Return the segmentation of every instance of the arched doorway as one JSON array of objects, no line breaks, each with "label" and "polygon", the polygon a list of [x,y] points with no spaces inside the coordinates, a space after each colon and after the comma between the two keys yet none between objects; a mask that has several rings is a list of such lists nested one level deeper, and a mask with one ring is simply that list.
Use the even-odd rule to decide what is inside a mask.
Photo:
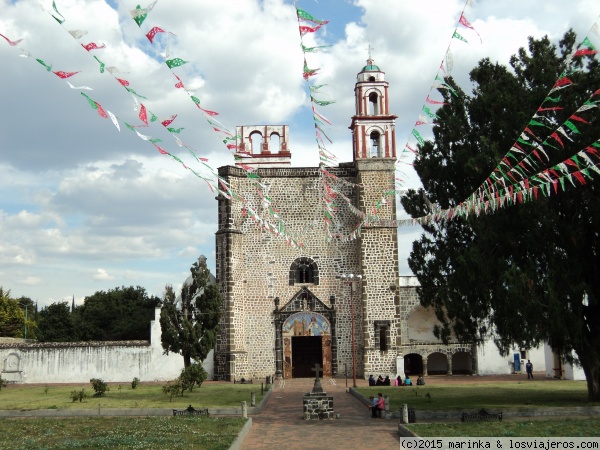
[{"label": "arched doorway", "polygon": [[465,351],[458,351],[452,355],[452,374],[463,374],[470,375],[473,373],[472,358],[470,353]]},{"label": "arched doorway", "polygon": [[407,375],[418,375],[423,373],[423,367],[422,356],[418,354],[413,353],[405,355],[404,360],[404,373]]},{"label": "arched doorway", "polygon": [[427,359],[427,366],[429,375],[447,375],[449,367],[448,364],[448,359],[446,354],[440,352],[436,352],[429,355]]},{"label": "arched doorway", "polygon": [[331,327],[329,321],[321,314],[311,311],[297,312],[289,316],[282,325],[283,350],[283,378],[306,378],[315,376],[314,368],[317,363],[323,368],[322,376],[332,376],[332,348]]}]

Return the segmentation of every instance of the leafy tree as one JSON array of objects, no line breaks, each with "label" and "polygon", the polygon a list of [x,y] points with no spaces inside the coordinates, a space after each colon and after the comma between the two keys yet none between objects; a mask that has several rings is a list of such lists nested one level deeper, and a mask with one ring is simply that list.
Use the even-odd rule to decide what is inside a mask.
[{"label": "leafy tree", "polygon": [[[29,299],[22,304],[17,300],[10,297],[11,291],[5,290],[0,285],[0,335],[7,337],[21,338],[25,337],[25,331],[27,328],[27,339],[35,338],[37,327],[35,319],[33,302]],[[26,321],[25,317],[25,308],[27,308],[28,313]]]},{"label": "leafy tree", "polygon": [[76,325],[73,316],[70,311],[70,307],[67,301],[52,304],[45,307],[38,313],[39,340],[45,342],[70,342],[79,340]]},{"label": "leafy tree", "polygon": [[172,286],[166,285],[160,319],[162,332],[161,337],[162,346],[166,354],[170,352],[179,353],[183,356],[185,369],[191,366],[192,360],[203,361],[214,347],[216,342],[217,328],[220,316],[221,298],[218,288],[211,280],[211,276],[206,264],[206,258],[202,256],[190,267],[191,275],[183,285],[179,305]]},{"label": "leafy tree", "polygon": [[[568,361],[581,364],[587,379],[589,401],[600,401],[600,208],[599,181],[587,176],[577,187],[563,190],[560,182],[547,197],[540,193],[537,200],[520,204],[516,195],[514,204],[490,214],[455,216],[449,222],[435,221],[423,225],[424,233],[414,244],[408,263],[421,285],[418,290],[422,306],[433,306],[442,325],[433,331],[446,342],[453,339],[477,342],[492,336],[501,351],[508,352],[512,343],[524,347],[533,347],[545,341]],[[548,160],[538,164],[533,173],[562,162],[598,139],[597,95],[593,96],[599,87],[600,69],[597,61],[590,58],[574,58],[570,67],[568,57],[575,48],[576,36],[569,30],[556,48],[547,37],[529,40],[528,50],[521,48],[510,60],[511,69],[484,59],[469,73],[475,88],[469,97],[456,87],[456,95],[448,90],[440,90],[446,103],[437,113],[438,118],[433,129],[434,140],[420,146],[414,166],[423,184],[423,190],[410,192],[402,201],[404,208],[414,217],[426,215],[434,208],[446,209],[455,207],[479,187],[517,140],[527,154],[533,149],[530,133],[521,133],[527,127],[543,140],[591,97],[596,106],[578,113],[577,124],[564,133],[543,143]],[[564,72],[574,84],[550,95],[549,91]],[[500,176],[519,161],[515,150],[494,174]],[[532,117],[545,101],[559,107],[537,115],[536,120],[544,125],[531,124]],[[516,170],[513,176],[518,183],[520,178]],[[454,86],[454,81],[448,77],[447,83]],[[566,184],[576,183],[567,178]]]},{"label": "leafy tree", "polygon": [[154,310],[160,303],[160,299],[155,296],[149,296],[143,287],[119,287],[108,291],[100,291],[84,299],[84,303],[75,310],[75,318],[80,339],[86,341],[92,340],[103,341],[138,340],[150,340],[150,323],[154,318]]}]

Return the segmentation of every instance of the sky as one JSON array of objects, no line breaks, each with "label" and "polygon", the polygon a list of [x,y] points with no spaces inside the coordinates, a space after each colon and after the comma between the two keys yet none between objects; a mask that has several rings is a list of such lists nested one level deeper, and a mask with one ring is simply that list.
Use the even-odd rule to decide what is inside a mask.
[{"label": "sky", "polygon": [[[294,5],[291,0],[158,0],[139,28],[129,14],[140,0],[56,0],[55,5],[65,22],[58,24],[51,0],[0,0],[0,101],[0,285],[14,297],[29,296],[41,307],[64,300],[81,304],[87,295],[121,286],[142,286],[152,295],[162,296],[166,284],[180,287],[197,257],[204,254],[214,274],[217,203],[207,184],[185,167],[203,173],[235,161],[189,96],[200,98],[202,107],[220,114],[214,117],[230,131],[237,125],[289,124],[293,167],[318,166],[319,160],[307,84],[302,76],[303,60]],[[320,68],[312,84],[325,84],[320,99],[336,101],[317,110],[332,123],[327,132],[333,143],[326,146],[342,162],[352,160],[350,123],[354,110],[354,83],[370,52],[390,84],[390,111],[396,115],[398,154],[411,140],[411,133],[433,84],[448,50],[453,59],[452,75],[467,93],[472,89],[467,73],[484,57],[505,65],[530,36],[557,41],[571,27],[581,39],[589,34],[600,13],[597,0],[473,0],[468,4],[455,0],[298,0],[296,6],[329,24],[305,36],[305,44],[328,45],[322,52],[306,54],[310,68]],[[136,130],[144,136],[163,139],[162,148],[181,159],[187,167],[158,152],[154,145],[126,128],[122,123],[141,124],[138,104],[116,79],[127,80],[144,106],[161,120],[178,115],[170,126],[183,129],[176,135],[207,163],[203,166],[159,124]],[[400,275],[412,275],[406,262],[412,243],[422,232],[417,226],[399,228]],[[406,152],[397,167],[405,188],[420,186]],[[109,118],[102,118],[81,93],[85,94],[116,116],[120,131]],[[144,35],[155,25],[165,30],[152,45]],[[169,70],[163,56],[187,60],[186,64]],[[175,88],[174,72],[183,80],[189,92]],[[80,72],[67,79],[58,78],[53,71]],[[102,73],[94,56],[115,70]],[[87,51],[80,44],[93,43],[106,48]],[[70,32],[76,30],[88,32],[78,40]],[[462,13],[472,28],[458,24]],[[455,29],[466,41],[452,39]],[[427,138],[427,125],[418,129]]]}]

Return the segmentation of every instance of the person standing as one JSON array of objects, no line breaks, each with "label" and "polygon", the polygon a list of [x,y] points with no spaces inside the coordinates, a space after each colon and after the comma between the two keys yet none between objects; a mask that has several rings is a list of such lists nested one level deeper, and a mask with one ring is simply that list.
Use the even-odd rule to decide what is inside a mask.
[{"label": "person standing", "polygon": [[533,365],[530,360],[528,360],[525,367],[526,367],[527,378],[529,379],[533,379]]}]

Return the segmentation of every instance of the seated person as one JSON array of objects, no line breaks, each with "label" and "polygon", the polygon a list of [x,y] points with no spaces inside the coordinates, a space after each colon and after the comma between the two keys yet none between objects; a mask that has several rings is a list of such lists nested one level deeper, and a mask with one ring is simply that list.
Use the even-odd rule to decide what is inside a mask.
[{"label": "seated person", "polygon": [[388,375],[386,375],[386,376],[383,383],[384,386],[389,386],[391,385],[391,381]]},{"label": "seated person", "polygon": [[369,386],[375,386],[376,383],[373,375],[371,374],[368,380],[369,384]]},{"label": "seated person", "polygon": [[398,375],[396,379],[396,386],[404,386],[404,382],[402,376],[400,375]]},{"label": "seated person", "polygon": [[418,385],[425,385],[425,381],[423,376],[421,375],[419,375],[416,383]]},{"label": "seated person", "polygon": [[412,384],[412,383],[408,375],[406,375],[404,383],[405,383],[405,386],[411,386]]},{"label": "seated person", "polygon": [[376,385],[378,386],[383,385],[384,380],[382,376],[383,375],[379,375],[378,380],[377,378]]},{"label": "seated person", "polygon": [[371,408],[372,418],[377,418],[379,415],[379,411],[383,411],[385,408],[385,402],[382,393],[378,393],[378,397],[377,398],[372,400],[372,406]]}]

